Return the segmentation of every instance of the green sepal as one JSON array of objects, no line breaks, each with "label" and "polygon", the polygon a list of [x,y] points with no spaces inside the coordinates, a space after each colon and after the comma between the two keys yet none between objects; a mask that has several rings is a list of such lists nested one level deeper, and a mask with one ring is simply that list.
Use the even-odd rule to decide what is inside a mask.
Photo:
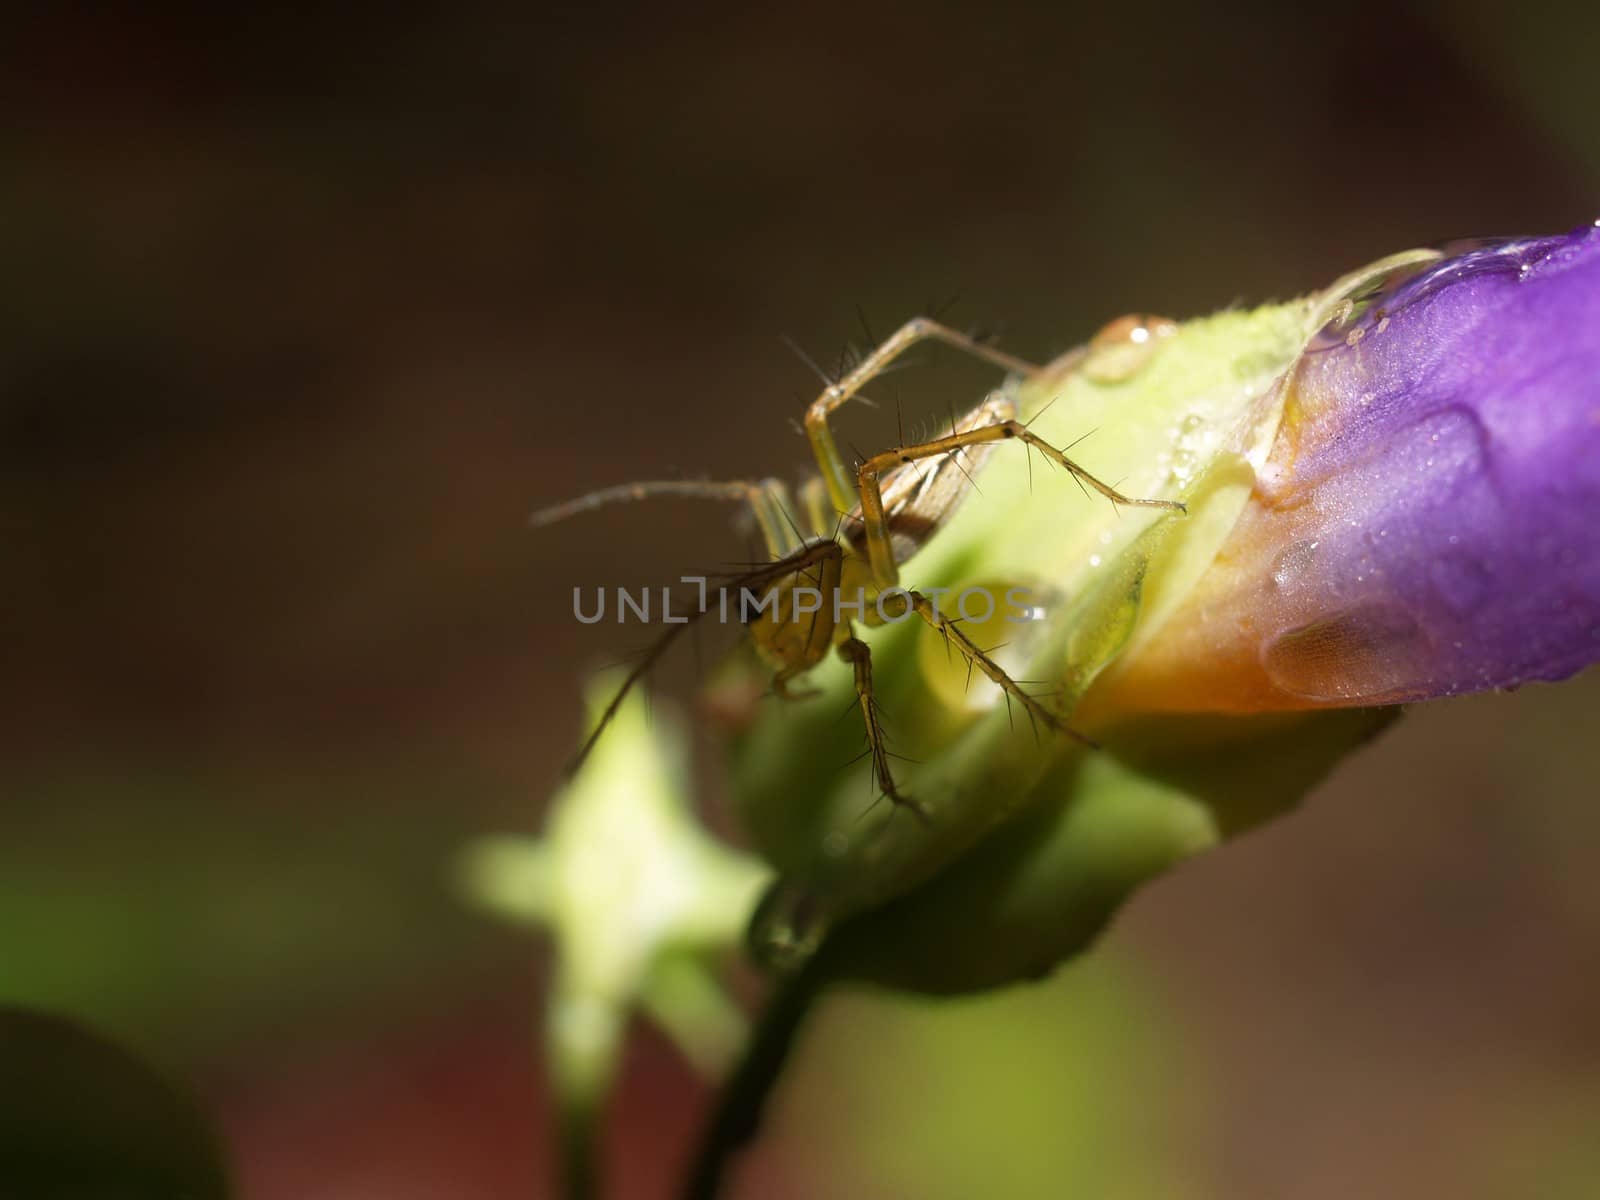
[{"label": "green sepal", "polygon": [[1088,948],[1131,894],[1181,861],[1292,809],[1346,755],[1378,734],[1400,713],[1396,708],[1241,717],[1151,719],[1122,731],[1117,751],[1082,756],[1063,764],[1039,785],[1038,803],[929,883],[832,931],[830,954],[837,977],[928,993],[966,993],[1039,977]]}]

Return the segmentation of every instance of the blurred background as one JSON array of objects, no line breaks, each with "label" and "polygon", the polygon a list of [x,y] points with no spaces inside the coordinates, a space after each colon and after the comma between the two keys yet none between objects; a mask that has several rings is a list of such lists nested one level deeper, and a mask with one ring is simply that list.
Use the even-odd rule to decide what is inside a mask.
[{"label": "blurred background", "polygon": [[[0,824],[0,998],[76,1012],[193,1082],[221,1122],[247,1200],[494,1200],[547,1194],[546,1102],[533,1040],[544,950],[464,909],[447,883],[449,857],[475,832],[534,829],[576,735],[582,673],[637,646],[570,618],[573,583],[656,584],[743,555],[744,537],[715,506],[617,508],[535,534],[523,522],[535,506],[636,477],[794,474],[807,460],[795,421],[819,385],[779,336],[821,359],[930,308],[1041,361],[1128,310],[1186,316],[1303,293],[1382,253],[1463,235],[1557,232],[1600,216],[1595,12],[1534,3],[1263,5],[892,6],[863,1],[784,8],[643,6],[544,16],[524,6],[454,6],[433,15],[277,11],[201,19],[49,9],[12,19],[0,57],[0,529],[6,561]],[[1351,762],[1295,816],[1191,864],[1141,894],[1092,958],[1039,988],[942,1006],[864,995],[831,1003],[810,1033],[742,1192],[768,1196],[1427,1197],[1574,1197],[1600,1194],[1600,810],[1593,802],[1600,675],[1424,708]],[[608,1128],[617,1196],[667,1196],[707,1092],[664,1041],[641,1029]],[[972,405],[993,376],[940,356],[896,377],[909,421]],[[846,442],[888,441],[895,414],[860,411],[843,423]],[[682,653],[658,690],[692,698],[695,662]],[[706,808],[718,812],[714,740],[701,738]]]}]

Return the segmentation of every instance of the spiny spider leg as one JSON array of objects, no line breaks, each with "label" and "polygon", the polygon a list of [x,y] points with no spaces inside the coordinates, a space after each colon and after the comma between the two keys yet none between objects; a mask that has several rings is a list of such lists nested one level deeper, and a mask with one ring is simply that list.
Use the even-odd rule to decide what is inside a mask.
[{"label": "spiny spider leg", "polygon": [[925,595],[913,590],[906,592],[915,613],[941,635],[1007,695],[1021,703],[1033,723],[1042,723],[1053,732],[1064,734],[1091,748],[1098,748],[1095,742],[1071,728],[1018,683],[963,631],[958,624],[938,612],[936,605]]},{"label": "spiny spider leg", "polygon": [[862,462],[857,474],[867,553],[876,585],[884,589],[896,585],[899,573],[889,538],[889,519],[885,509],[880,480],[881,473],[919,460],[952,453],[969,446],[1015,439],[1035,449],[1070,472],[1074,478],[1117,504],[1150,507],[1185,512],[1185,506],[1179,501],[1131,497],[1106,484],[1012,417],[873,456]]},{"label": "spiny spider leg", "polygon": [[1007,354],[933,320],[919,317],[909,321],[864,358],[848,375],[827,387],[809,407],[805,419],[806,431],[834,506],[841,512],[849,512],[854,502],[854,485],[827,421],[828,416],[858,393],[862,387],[884,371],[895,358],[920,341],[937,340],[1011,372],[1030,375],[1039,370],[1036,365]]},{"label": "spiny spider leg", "polygon": [[870,649],[864,641],[852,636],[840,643],[838,650],[840,657],[853,667],[855,692],[862,715],[871,759],[873,778],[885,797],[894,805],[906,807],[925,823],[930,822],[929,814],[917,801],[899,791],[890,768],[885,735],[874,692]]},{"label": "spiny spider leg", "polygon": [[535,511],[528,519],[533,527],[547,526],[581,513],[610,504],[636,501],[659,496],[749,502],[770,554],[777,559],[797,551],[804,540],[794,526],[787,489],[781,480],[770,478],[757,481],[658,480],[636,482],[600,489],[567,501]]}]

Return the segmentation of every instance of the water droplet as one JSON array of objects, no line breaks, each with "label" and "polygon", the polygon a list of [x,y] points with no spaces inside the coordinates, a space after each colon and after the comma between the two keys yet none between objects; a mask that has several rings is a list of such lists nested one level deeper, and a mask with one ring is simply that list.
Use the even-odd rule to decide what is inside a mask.
[{"label": "water droplet", "polygon": [[1308,343],[1308,354],[1356,344],[1368,332],[1382,333],[1389,327],[1390,315],[1450,284],[1476,275],[1503,274],[1526,280],[1549,256],[1562,248],[1566,239],[1559,238],[1473,239],[1451,241],[1435,247],[1393,256],[1337,282],[1319,302],[1324,324]]},{"label": "water droplet", "polygon": [[1128,381],[1145,366],[1157,350],[1159,343],[1177,332],[1178,325],[1170,319],[1143,314],[1130,314],[1108,323],[1091,339],[1083,365],[1084,374],[1096,383],[1114,384]]},{"label": "water droplet", "polygon": [[1315,353],[1358,343],[1371,325],[1387,317],[1386,302],[1410,281],[1433,266],[1437,259],[1435,253],[1420,251],[1411,256],[1400,256],[1375,264],[1368,271],[1347,277],[1334,286],[1346,289],[1340,294],[1330,294],[1321,301],[1324,323],[1308,342],[1306,353]]},{"label": "water droplet", "polygon": [[1168,484],[1182,489],[1191,483],[1203,463],[1208,462],[1214,452],[1215,432],[1209,428],[1205,418],[1195,412],[1185,415],[1171,431],[1171,441],[1168,457],[1169,464]]},{"label": "water droplet", "polygon": [[1065,669],[1060,677],[1062,685],[1058,698],[1070,706],[1080,697],[1104,666],[1121,652],[1136,625],[1142,603],[1144,577],[1148,564],[1144,556],[1129,552],[1116,560],[1111,570],[1097,578],[1096,584],[1074,606],[1067,625],[1069,633],[1064,649]]},{"label": "water droplet", "polygon": [[818,899],[812,892],[790,881],[780,880],[762,897],[752,917],[748,939],[750,950],[759,963],[775,969],[792,970],[811,957],[819,946],[827,927],[819,908]]},{"label": "water droplet", "polygon": [[1280,634],[1264,649],[1263,668],[1276,686],[1293,695],[1321,702],[1392,702],[1421,692],[1424,683],[1418,664],[1427,662],[1427,644],[1417,624],[1408,613],[1393,604],[1377,603],[1357,607]]},{"label": "water droplet", "polygon": [[1300,541],[1291,544],[1278,554],[1274,561],[1271,572],[1274,583],[1280,590],[1290,589],[1301,580],[1313,565],[1317,543],[1313,541]]}]

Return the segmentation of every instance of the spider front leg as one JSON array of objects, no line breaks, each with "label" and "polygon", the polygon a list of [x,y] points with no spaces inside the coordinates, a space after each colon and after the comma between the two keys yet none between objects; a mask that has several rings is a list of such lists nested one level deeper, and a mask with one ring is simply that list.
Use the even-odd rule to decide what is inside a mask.
[{"label": "spider front leg", "polygon": [[1079,483],[1103,495],[1115,505],[1150,507],[1185,512],[1185,506],[1179,501],[1130,497],[1096,477],[1011,416],[980,427],[961,430],[918,444],[883,452],[862,462],[857,473],[864,537],[874,582],[880,589],[896,586],[899,568],[894,558],[880,480],[883,473],[914,462],[957,452],[966,447],[1015,439],[1038,451],[1067,470]]},{"label": "spider front leg", "polygon": [[1013,373],[1031,375],[1039,369],[1036,365],[1005,353],[930,319],[918,317],[909,321],[877,347],[844,378],[828,386],[810,406],[805,417],[805,427],[833,505],[841,513],[849,512],[854,502],[853,481],[828,425],[827,417],[859,392],[861,388],[882,372],[903,352],[921,340],[937,340]]}]

